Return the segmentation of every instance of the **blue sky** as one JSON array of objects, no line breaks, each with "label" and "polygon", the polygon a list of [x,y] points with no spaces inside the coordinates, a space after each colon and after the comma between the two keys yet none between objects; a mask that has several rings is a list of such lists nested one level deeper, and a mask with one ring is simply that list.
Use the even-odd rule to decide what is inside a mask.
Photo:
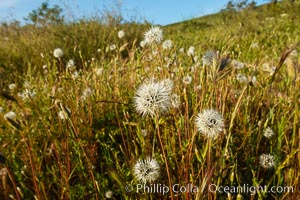
[{"label": "blue sky", "polygon": [[[89,17],[98,13],[98,14],[106,10],[110,11],[114,9],[118,10],[118,5],[121,5],[119,10],[122,14],[122,16],[126,19],[146,20],[152,23],[164,25],[181,21],[217,12],[227,4],[228,0],[48,0],[50,5],[56,4],[65,10],[65,16],[69,19],[79,18],[83,16]],[[39,7],[45,0],[0,0],[0,21],[10,21],[14,19],[21,21],[33,10]],[[258,4],[266,3],[266,0],[256,0]]]}]

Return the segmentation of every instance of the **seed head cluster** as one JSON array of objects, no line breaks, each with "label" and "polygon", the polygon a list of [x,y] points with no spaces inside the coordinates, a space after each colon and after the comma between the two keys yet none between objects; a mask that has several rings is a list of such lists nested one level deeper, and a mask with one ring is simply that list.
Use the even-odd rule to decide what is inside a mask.
[{"label": "seed head cluster", "polygon": [[224,125],[224,121],[221,115],[216,110],[212,109],[207,109],[197,115],[195,122],[197,127],[198,131],[208,138],[212,139],[216,138],[223,129]]},{"label": "seed head cluster", "polygon": [[149,115],[152,117],[156,116],[156,115],[164,113],[168,111],[171,105],[171,91],[173,87],[173,82],[169,79],[157,82],[155,80],[151,79],[149,83],[142,84],[138,89],[134,98],[134,102],[135,106],[137,112],[143,116],[145,116]]},{"label": "seed head cluster", "polygon": [[163,37],[163,33],[161,28],[157,26],[153,26],[155,27],[152,27],[147,31],[144,33],[144,39],[145,43],[150,45],[156,43],[160,43],[162,41]]},{"label": "seed head cluster", "polygon": [[269,138],[271,138],[274,134],[273,130],[269,127],[267,127],[264,131],[263,133],[264,137]]},{"label": "seed head cluster", "polygon": [[135,178],[139,181],[145,184],[154,182],[159,177],[160,171],[160,167],[158,163],[155,159],[148,157],[145,159],[139,159],[134,166],[133,170]]},{"label": "seed head cluster", "polygon": [[273,155],[269,154],[262,154],[261,156],[260,154],[259,161],[260,164],[263,168],[268,169],[273,168],[275,165],[275,157]]}]

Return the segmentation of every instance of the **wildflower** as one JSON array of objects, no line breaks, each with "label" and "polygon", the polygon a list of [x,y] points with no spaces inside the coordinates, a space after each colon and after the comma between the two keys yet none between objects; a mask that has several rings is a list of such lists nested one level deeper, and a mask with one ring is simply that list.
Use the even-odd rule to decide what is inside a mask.
[{"label": "wildflower", "polygon": [[274,66],[272,66],[268,63],[264,63],[262,66],[262,70],[270,74],[268,75],[271,76],[275,73],[276,67]]},{"label": "wildflower", "polygon": [[241,62],[236,60],[232,60],[232,64],[235,69],[240,69],[244,68],[245,64]]},{"label": "wildflower", "polygon": [[182,81],[185,85],[189,85],[192,81],[192,77],[188,75],[184,76],[186,77],[183,77]]},{"label": "wildflower", "polygon": [[16,117],[16,113],[12,111],[9,112],[4,115],[4,118],[14,120]]},{"label": "wildflower", "polygon": [[61,58],[62,57],[64,53],[63,53],[62,49],[58,48],[57,48],[55,49],[54,49],[53,53],[54,57],[59,58]]},{"label": "wildflower", "polygon": [[32,99],[36,96],[37,92],[36,94],[35,90],[25,89],[23,92],[19,93],[18,94],[19,98],[20,96],[24,102],[25,101]]},{"label": "wildflower", "polygon": [[124,37],[125,36],[125,32],[122,30],[121,29],[118,33],[118,36],[120,39]]},{"label": "wildflower", "polygon": [[202,59],[203,65],[204,65],[208,66],[213,64],[213,60],[216,55],[216,53],[214,51],[210,50],[211,51],[207,51],[203,56]]},{"label": "wildflower", "polygon": [[138,113],[142,114],[143,116],[148,115],[152,117],[156,116],[157,114],[162,113],[168,111],[169,108],[171,104],[170,96],[171,88],[172,88],[171,81],[166,81],[156,82],[152,79],[149,83],[144,84],[139,87],[134,98],[135,103],[135,107]]},{"label": "wildflower", "polygon": [[254,84],[258,83],[257,82],[257,77],[256,76],[252,76],[251,78],[251,82]]},{"label": "wildflower", "polygon": [[200,84],[195,88],[200,91],[202,89],[202,85]]},{"label": "wildflower", "polygon": [[48,66],[47,65],[43,65],[42,68],[43,70],[47,70]]},{"label": "wildflower", "polygon": [[112,51],[116,49],[117,48],[116,44],[113,44],[109,46],[110,51]]},{"label": "wildflower", "polygon": [[172,94],[171,97],[171,106],[174,108],[179,108],[181,101],[180,100],[180,96],[176,94]]},{"label": "wildflower", "polygon": [[195,52],[195,48],[196,47],[193,46],[189,47],[189,48],[187,52],[187,55],[190,56],[194,56]]},{"label": "wildflower", "polygon": [[161,28],[157,26],[153,27],[151,27],[148,31],[144,33],[144,41],[147,42],[145,43],[150,45],[154,43],[159,43],[161,42],[163,37],[163,33]]},{"label": "wildflower", "polygon": [[92,89],[88,87],[89,88],[86,88],[83,92],[82,96],[81,97],[82,100],[86,100],[88,97],[92,95]]},{"label": "wildflower", "polygon": [[242,82],[247,82],[248,80],[249,79],[245,76],[239,73],[239,75],[238,73],[236,78],[239,82],[244,83]]},{"label": "wildflower", "polygon": [[220,132],[222,132],[224,125],[224,121],[221,115],[215,110],[211,109],[207,109],[197,115],[195,122],[196,122],[196,126],[199,132],[203,134],[205,136],[212,139],[216,138]]},{"label": "wildflower", "polygon": [[182,53],[184,52],[184,48],[183,47],[179,49],[179,52]]},{"label": "wildflower", "polygon": [[70,59],[67,64],[66,68],[72,71],[74,68],[75,70],[75,63],[73,59]]},{"label": "wildflower", "polygon": [[269,127],[268,127],[264,130],[263,135],[267,138],[271,138],[274,134],[273,130]]},{"label": "wildflower", "polygon": [[113,194],[113,192],[112,191],[108,191],[105,193],[105,197],[109,199],[112,198]]},{"label": "wildflower", "polygon": [[102,75],[103,69],[104,68],[99,68],[97,69],[96,70],[96,75],[98,76]]},{"label": "wildflower", "polygon": [[264,168],[268,169],[271,168],[275,166],[275,157],[273,155],[269,154],[262,154],[261,156],[260,154],[259,161],[260,165]]},{"label": "wildflower", "polygon": [[165,40],[162,44],[162,48],[166,50],[168,50],[172,48],[173,44],[171,40]]},{"label": "wildflower", "polygon": [[133,169],[134,173],[135,176],[137,180],[143,182],[141,183],[153,182],[159,177],[159,173],[160,169],[158,162],[156,160],[149,157],[145,158],[147,159],[139,159],[136,163]]},{"label": "wildflower", "polygon": [[166,80],[162,80],[161,82],[167,89],[167,90],[171,91],[173,88],[174,84],[172,80],[170,79],[164,79]]},{"label": "wildflower", "polygon": [[9,84],[8,87],[10,90],[14,90],[16,88],[16,84]]},{"label": "wildflower", "polygon": [[80,72],[76,71],[72,74],[72,77],[73,79],[77,79],[79,77],[79,73]]}]

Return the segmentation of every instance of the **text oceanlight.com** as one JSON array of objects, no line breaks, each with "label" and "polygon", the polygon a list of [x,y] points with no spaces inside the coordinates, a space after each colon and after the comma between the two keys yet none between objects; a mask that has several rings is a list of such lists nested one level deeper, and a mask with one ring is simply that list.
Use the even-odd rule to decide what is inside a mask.
[{"label": "text oceanlight.com", "polygon": [[[215,184],[210,184],[208,187],[208,191],[212,193],[233,193],[231,194],[237,193],[235,194],[242,193],[249,193],[252,195],[256,194],[257,192],[272,193],[293,193],[295,189],[291,186],[272,186],[268,188],[267,186],[252,186],[248,184],[246,184],[238,186],[219,186]],[[171,188],[167,185],[163,184],[138,184],[134,186],[130,185],[126,185],[125,188],[126,192],[148,193],[161,194],[167,194],[172,190],[173,193],[195,193],[199,192],[201,188],[192,184],[182,185],[178,184],[174,184]]]},{"label": "text oceanlight.com", "polygon": [[291,193],[295,192],[292,190],[294,190],[292,186],[271,186],[269,189],[266,185],[264,186],[252,186],[248,184],[246,184],[239,186],[218,186],[214,184],[210,184],[208,190],[209,188],[209,192],[216,193],[249,193],[252,195],[256,194],[257,192],[274,193],[284,193],[289,192],[287,193]]}]

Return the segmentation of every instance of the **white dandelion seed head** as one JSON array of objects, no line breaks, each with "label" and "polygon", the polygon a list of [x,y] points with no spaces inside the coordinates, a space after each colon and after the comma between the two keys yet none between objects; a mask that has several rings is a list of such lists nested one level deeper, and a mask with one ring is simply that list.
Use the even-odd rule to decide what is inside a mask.
[{"label": "white dandelion seed head", "polygon": [[72,77],[73,79],[77,79],[79,77],[79,73],[80,72],[76,71],[72,74]]},{"label": "white dandelion seed head", "polygon": [[162,86],[164,86],[168,89],[167,90],[171,91],[173,88],[174,84],[172,80],[170,79],[165,79],[160,82],[164,85]]},{"label": "white dandelion seed head", "polygon": [[36,94],[37,94],[33,88],[33,90],[27,89],[26,88],[23,92],[19,93],[18,92],[18,96],[24,101],[27,101],[31,99],[35,98]]},{"label": "white dandelion seed head", "polygon": [[125,32],[123,30],[119,30],[121,31],[118,31],[118,38],[120,38],[120,39],[124,37],[125,36]]},{"label": "white dandelion seed head", "polygon": [[63,111],[59,111],[58,114],[59,118],[62,120],[66,120],[68,118],[67,113]]},{"label": "white dandelion seed head", "polygon": [[213,64],[213,60],[216,56],[216,52],[212,50],[206,52],[205,53],[202,57],[202,61],[203,65],[204,65],[208,66]]},{"label": "white dandelion seed head", "polygon": [[242,74],[238,73],[240,74],[237,74],[236,78],[239,82],[244,83],[244,82],[248,82],[248,78]]},{"label": "white dandelion seed head", "polygon": [[139,181],[145,184],[147,183],[151,183],[158,179],[160,172],[160,167],[158,163],[155,159],[148,157],[145,159],[139,159],[134,166],[133,171],[135,178]]},{"label": "white dandelion seed head", "polygon": [[174,93],[174,94],[171,95],[171,106],[176,109],[177,108],[179,108],[181,103],[180,96]]},{"label": "white dandelion seed head", "polygon": [[223,118],[220,113],[213,109],[206,109],[208,110],[203,110],[202,112],[198,114],[195,121],[196,125],[198,131],[208,138],[214,139],[215,138],[219,135],[219,133],[223,131],[224,123],[224,122]]},{"label": "white dandelion seed head", "polygon": [[251,78],[251,82],[254,84],[258,83],[257,82],[257,77],[256,76],[252,76]]},{"label": "white dandelion seed head", "polygon": [[148,135],[148,131],[146,129],[142,129],[141,131],[141,135],[144,137],[146,137]]},{"label": "white dandelion seed head", "polygon": [[245,65],[245,64],[241,62],[236,60],[232,60],[232,66],[236,69],[243,69]]},{"label": "white dandelion seed head", "polygon": [[12,111],[7,112],[4,116],[4,118],[8,119],[6,118],[8,118],[12,120],[14,120],[16,117],[16,113]]},{"label": "white dandelion seed head", "polygon": [[61,48],[56,48],[55,50],[54,48],[53,54],[55,58],[61,58],[63,55],[64,54]]},{"label": "white dandelion seed head", "polygon": [[170,50],[172,48],[173,44],[174,43],[170,40],[165,40],[162,44],[162,48],[166,50]]},{"label": "white dandelion seed head", "polygon": [[14,90],[16,88],[16,84],[9,84],[8,87],[10,90]]},{"label": "white dandelion seed head", "polygon": [[67,64],[66,67],[66,68],[70,70],[74,70],[75,68],[75,63],[73,59],[70,59]]},{"label": "white dandelion seed head", "polygon": [[187,55],[190,56],[194,56],[195,52],[195,47],[194,46],[190,46],[187,52]]},{"label": "white dandelion seed head", "polygon": [[200,91],[202,89],[202,85],[200,84],[195,88]]},{"label": "white dandelion seed head", "polygon": [[274,74],[274,73],[276,69],[276,67],[271,65],[268,63],[264,63],[262,66],[262,70],[268,73],[270,77],[271,76]]},{"label": "white dandelion seed head", "polygon": [[188,85],[192,82],[192,77],[189,75],[185,75],[187,76],[184,76],[182,80],[183,84]]},{"label": "white dandelion seed head", "polygon": [[156,82],[155,80],[151,79],[149,83],[142,84],[138,89],[134,98],[135,107],[138,113],[143,115],[144,116],[149,115],[152,117],[156,116],[161,113],[167,112],[169,110],[171,103],[170,97],[171,89],[172,88],[169,82],[168,81],[164,81]]},{"label": "white dandelion seed head", "polygon": [[85,100],[93,94],[91,93],[93,93],[91,88],[90,87],[86,88],[83,92],[83,93],[81,97],[82,100]]},{"label": "white dandelion seed head", "polygon": [[113,192],[112,191],[108,191],[105,193],[105,197],[109,199],[113,197]]},{"label": "white dandelion seed head", "polygon": [[117,48],[116,44],[113,44],[109,46],[109,50],[112,51],[116,49]]},{"label": "white dandelion seed head", "polygon": [[260,155],[259,159],[259,163],[263,168],[268,169],[269,169],[275,166],[276,162],[275,161],[275,157],[273,155],[269,154],[263,154],[261,155]]},{"label": "white dandelion seed head", "polygon": [[155,27],[152,27],[147,31],[144,33],[144,40],[146,43],[146,44],[150,45],[156,43],[160,43],[162,41],[163,37],[163,32],[161,28],[157,26],[153,26]]},{"label": "white dandelion seed head", "polygon": [[264,137],[269,138],[270,138],[275,134],[273,130],[269,127],[267,127],[264,131],[263,133]]},{"label": "white dandelion seed head", "polygon": [[103,68],[97,68],[96,71],[95,71],[97,76],[101,76],[103,72]]}]

